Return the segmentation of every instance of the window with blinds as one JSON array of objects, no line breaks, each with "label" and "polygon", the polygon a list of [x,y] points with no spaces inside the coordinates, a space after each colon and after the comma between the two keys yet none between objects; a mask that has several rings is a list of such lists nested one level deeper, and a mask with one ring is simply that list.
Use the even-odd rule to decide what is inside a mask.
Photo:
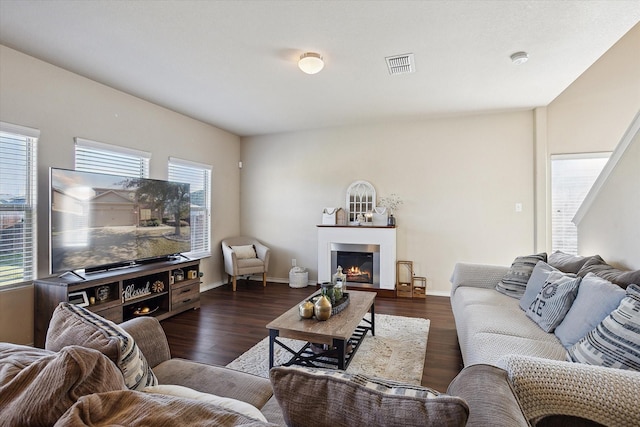
[{"label": "window with blinds", "polygon": [[0,286],[11,285],[35,279],[37,246],[36,237],[36,218],[37,184],[36,180],[37,162],[37,140],[40,134],[37,130],[0,122]]},{"label": "window with blinds", "polygon": [[77,171],[101,173],[131,177],[136,177],[149,178],[149,163],[151,154],[147,152],[114,145],[97,142],[80,138],[75,138],[75,168]]},{"label": "window with blinds", "polygon": [[610,153],[582,153],[584,154],[551,155],[551,203],[552,213],[551,217],[552,235],[552,251],[558,250],[571,254],[578,254],[578,237],[577,228],[572,221],[577,211],[608,160]]},{"label": "window with blinds", "polygon": [[194,258],[199,258],[211,255],[210,237],[211,233],[210,227],[211,221],[211,203],[210,199],[211,189],[211,166],[188,161],[174,158],[170,158],[168,166],[168,180],[173,181],[182,182],[190,184],[190,192],[191,214],[190,218],[191,234],[191,252],[187,255]]}]

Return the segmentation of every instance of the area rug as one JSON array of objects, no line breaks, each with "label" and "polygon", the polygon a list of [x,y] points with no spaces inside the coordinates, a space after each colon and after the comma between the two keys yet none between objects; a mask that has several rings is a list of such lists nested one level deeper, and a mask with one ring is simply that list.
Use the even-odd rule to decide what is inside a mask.
[{"label": "area rug", "polygon": [[[376,336],[366,335],[348,368],[347,373],[361,374],[419,385],[421,383],[430,323],[429,319],[413,318],[380,314],[376,314],[375,321]],[[267,337],[226,366],[230,368],[268,378],[269,364],[269,338]],[[279,365],[289,360],[290,354],[276,344],[275,365]],[[295,350],[299,350],[305,343],[301,341],[282,338],[280,340]]]}]

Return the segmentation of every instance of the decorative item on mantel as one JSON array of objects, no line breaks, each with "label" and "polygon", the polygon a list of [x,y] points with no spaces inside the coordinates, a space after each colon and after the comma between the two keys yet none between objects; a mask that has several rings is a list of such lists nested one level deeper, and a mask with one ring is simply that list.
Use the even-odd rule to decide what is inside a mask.
[{"label": "decorative item on mantel", "polygon": [[381,197],[378,204],[381,206],[386,208],[389,213],[387,224],[389,226],[396,226],[396,220],[394,216],[394,213],[399,207],[403,202],[400,198],[396,193],[392,193],[387,197]]},{"label": "decorative item on mantel", "polygon": [[339,213],[343,209],[339,207],[326,207],[323,209],[322,222],[323,225],[338,225],[338,220]]}]

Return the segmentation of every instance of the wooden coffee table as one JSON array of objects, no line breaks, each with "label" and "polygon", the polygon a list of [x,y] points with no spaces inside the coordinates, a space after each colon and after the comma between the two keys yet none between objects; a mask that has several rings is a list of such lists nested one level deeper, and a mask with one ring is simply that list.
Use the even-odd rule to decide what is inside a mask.
[{"label": "wooden coffee table", "polygon": [[[375,336],[375,292],[357,291],[348,290],[350,302],[348,306],[338,314],[332,316],[326,321],[319,321],[314,318],[306,319],[300,317],[297,304],[277,318],[265,326],[269,329],[269,368],[274,367],[274,352],[276,344],[283,348],[292,355],[291,359],[282,366],[299,365],[317,367],[323,367],[327,365],[333,365],[342,371],[346,369],[368,331]],[[292,349],[279,340],[278,337],[307,341],[302,349],[297,351]],[[372,320],[364,319],[365,314],[370,311]]]}]

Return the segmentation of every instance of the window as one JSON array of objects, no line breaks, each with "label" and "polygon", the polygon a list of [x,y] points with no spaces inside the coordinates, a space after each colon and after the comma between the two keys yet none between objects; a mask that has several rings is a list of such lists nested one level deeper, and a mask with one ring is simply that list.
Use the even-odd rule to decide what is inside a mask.
[{"label": "window", "polygon": [[123,176],[149,178],[149,162],[151,155],[150,153],[114,145],[101,143],[80,138],[75,138],[75,169],[78,171],[102,173]]},{"label": "window", "polygon": [[36,223],[36,213],[37,187],[36,183],[37,149],[38,130],[23,127],[0,122],[0,286],[8,285],[33,280],[36,272]]},{"label": "window", "polygon": [[552,251],[558,250],[571,254],[578,254],[578,242],[577,229],[572,220],[601,171],[608,160],[610,153],[583,153],[585,154],[557,155],[551,155],[551,194],[552,200],[551,204],[552,212],[551,220],[552,228]]},{"label": "window", "polygon": [[211,203],[210,199],[211,189],[211,166],[170,157],[169,162],[168,169],[168,180],[173,181],[182,182],[190,184],[190,192],[191,214],[190,222],[191,230],[191,251],[188,255],[195,258],[209,256],[211,255],[210,236],[211,231],[210,227],[211,221]]}]

